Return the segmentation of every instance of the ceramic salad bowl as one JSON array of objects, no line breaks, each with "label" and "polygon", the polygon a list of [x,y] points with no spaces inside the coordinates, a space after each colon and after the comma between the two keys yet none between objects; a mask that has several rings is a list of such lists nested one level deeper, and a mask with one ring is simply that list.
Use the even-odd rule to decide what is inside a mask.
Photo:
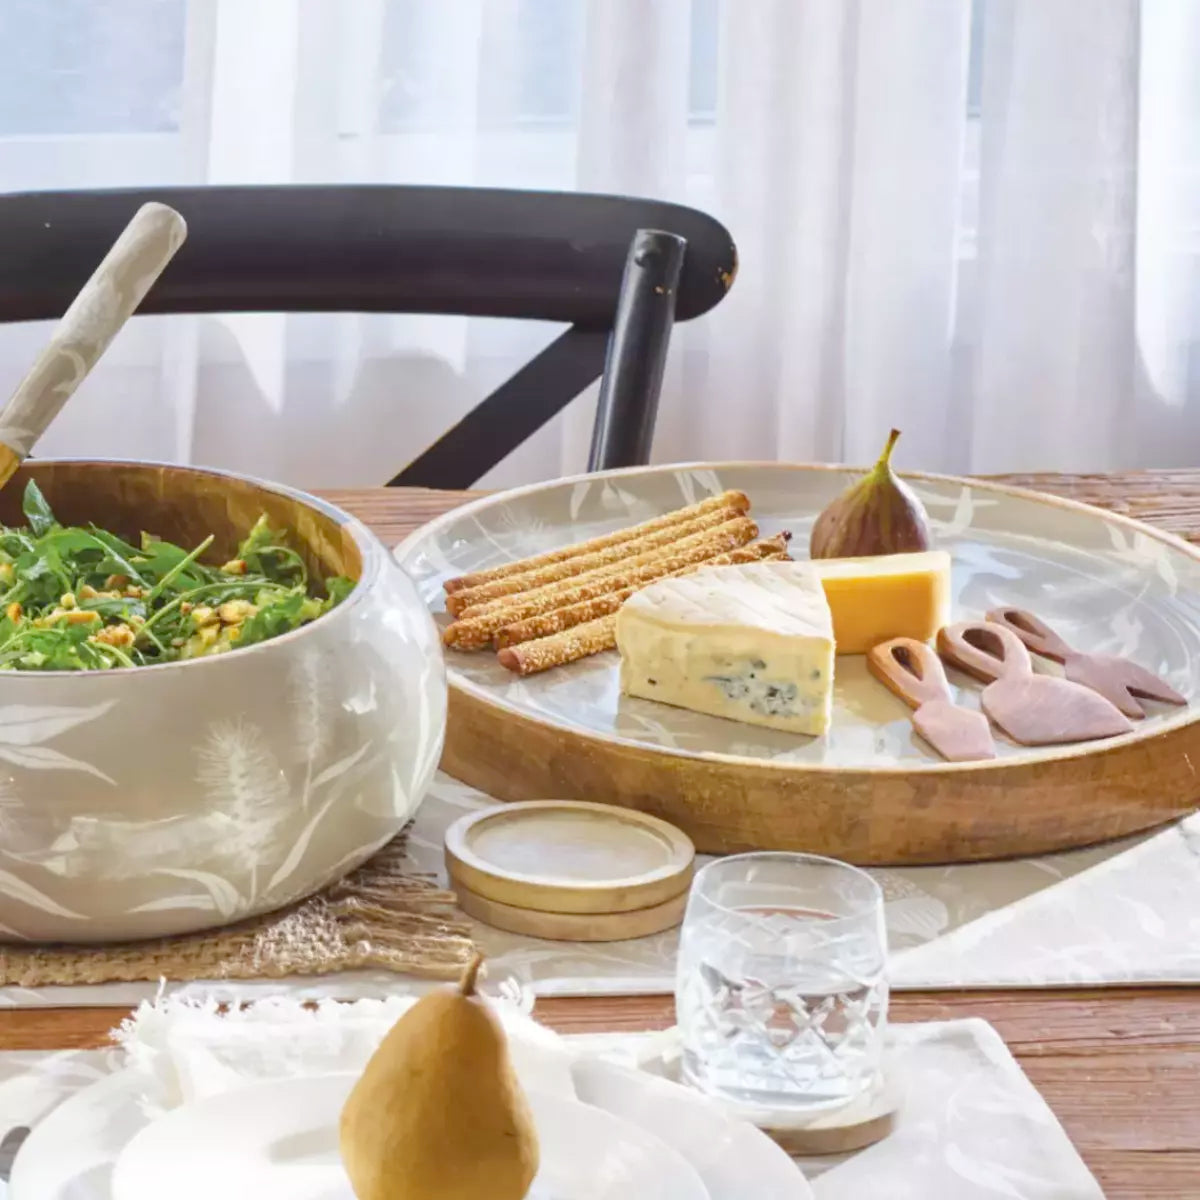
[{"label": "ceramic salad bowl", "polygon": [[192,660],[99,671],[0,671],[0,939],[92,942],[176,935],[237,921],[300,899],[348,872],[398,832],[418,807],[441,754],[447,698],[440,644],[427,608],[379,540],[350,515],[309,495],[235,474],[146,463],[45,460],[28,462],[0,494],[0,523],[20,525],[23,484],[33,477],[63,525],[92,525],[135,541],[142,529],[189,547],[213,533],[212,561],[222,562],[263,512],[301,554],[313,579],[342,573],[357,581],[344,600],[313,622],[254,645]]}]

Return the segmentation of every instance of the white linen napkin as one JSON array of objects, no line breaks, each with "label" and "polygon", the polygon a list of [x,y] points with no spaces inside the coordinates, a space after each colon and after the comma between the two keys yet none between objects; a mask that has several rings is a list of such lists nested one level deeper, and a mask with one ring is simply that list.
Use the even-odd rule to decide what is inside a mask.
[{"label": "white linen napkin", "polygon": [[[890,1025],[884,1066],[890,1090],[898,1102],[896,1129],[880,1142],[850,1154],[797,1160],[819,1200],[1104,1200],[1104,1194],[1041,1095],[1035,1089],[992,1026],[978,1018],[930,1023]],[[668,1079],[677,1078],[679,1049],[677,1030],[639,1035],[586,1035],[570,1039],[578,1053],[592,1053]]]}]

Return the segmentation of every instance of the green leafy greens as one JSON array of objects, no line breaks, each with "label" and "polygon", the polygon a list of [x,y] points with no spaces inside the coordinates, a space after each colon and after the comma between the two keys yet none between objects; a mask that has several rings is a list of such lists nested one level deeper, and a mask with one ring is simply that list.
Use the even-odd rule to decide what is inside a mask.
[{"label": "green leafy greens", "polygon": [[190,550],[144,533],[137,547],[97,527],[63,527],[35,482],[27,483],[22,503],[27,527],[0,527],[0,670],[98,670],[163,663],[210,655],[262,642],[310,622],[343,600],[354,584],[343,575],[326,579],[323,595],[313,594],[303,558],[261,516],[229,562],[217,567],[202,561],[214,540],[212,535]]}]

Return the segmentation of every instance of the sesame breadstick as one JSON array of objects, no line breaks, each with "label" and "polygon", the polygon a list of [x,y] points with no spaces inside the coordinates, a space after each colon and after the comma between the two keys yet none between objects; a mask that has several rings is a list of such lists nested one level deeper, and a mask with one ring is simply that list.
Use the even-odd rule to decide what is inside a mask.
[{"label": "sesame breadstick", "polygon": [[685,549],[682,543],[672,549],[676,553],[649,555],[641,565],[623,564],[620,570],[593,572],[587,582],[569,581],[578,585],[573,587],[554,585],[512,598],[507,602],[496,602],[474,616],[464,616],[443,630],[443,641],[448,646],[464,650],[484,648],[501,628],[527,618],[591,599],[626,587],[639,586],[693,563],[699,563],[737,548],[754,538],[759,530],[753,522],[743,518],[688,540],[696,544]]},{"label": "sesame breadstick", "polygon": [[482,571],[446,580],[443,586],[448,594],[487,583],[622,543],[686,522],[721,508],[734,508],[743,514],[750,509],[749,497],[738,491],[727,491],[703,501],[668,513],[646,522],[586,541]]},{"label": "sesame breadstick", "polygon": [[[595,598],[526,619],[504,627],[497,632],[494,642],[497,647],[502,648],[550,636],[616,611],[637,588],[630,586]],[[758,542],[698,564],[671,573],[672,577],[688,573],[705,567],[785,557],[787,545],[787,535],[781,534],[773,538]]]},{"label": "sesame breadstick", "polygon": [[608,546],[600,550],[508,576],[479,586],[460,589],[446,596],[446,610],[456,617],[470,608],[504,597],[518,594],[655,550],[743,516],[741,510],[728,506],[713,510],[687,522],[669,526],[656,532]]},{"label": "sesame breadstick", "polygon": [[[546,612],[575,601],[565,599],[554,602],[557,598],[586,585],[611,581],[608,586],[589,592],[588,596],[599,595],[626,585],[622,581],[641,568],[672,559],[709,545],[715,546],[708,556],[725,552],[749,541],[758,535],[757,525],[748,518],[740,516],[708,530],[704,530],[664,546],[511,596],[501,597],[461,610],[459,619],[473,619],[495,612],[506,611],[514,606],[531,605],[530,614]],[[694,557],[681,561],[679,565],[702,560]]]},{"label": "sesame breadstick", "polygon": [[[597,619],[571,627],[562,632],[503,648],[497,654],[498,662],[507,669],[524,676],[563,665],[615,648],[617,611]],[[699,565],[702,566],[722,565],[731,560],[729,555]],[[787,557],[786,551],[778,551],[765,555],[763,559],[782,559]]]},{"label": "sesame breadstick", "polygon": [[528,675],[599,653],[614,647],[617,613],[613,612],[592,621],[575,626],[561,633],[501,649],[497,656],[502,666],[520,675]]}]

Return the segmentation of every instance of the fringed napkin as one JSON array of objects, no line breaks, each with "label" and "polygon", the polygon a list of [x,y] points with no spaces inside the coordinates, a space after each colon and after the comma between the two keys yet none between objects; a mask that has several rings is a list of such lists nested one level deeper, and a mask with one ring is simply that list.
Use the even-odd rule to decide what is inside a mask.
[{"label": "fringed napkin", "polygon": [[[309,1006],[288,998],[264,999],[243,1008],[224,1010],[217,1003],[168,997],[142,1004],[113,1035],[124,1052],[128,1067],[138,1074],[143,1105],[149,1116],[256,1081],[302,1075],[360,1072],[384,1035],[416,1000],[414,996],[396,996],[383,1000],[364,999],[350,1003],[327,1001]],[[495,1006],[508,1034],[515,1070],[526,1088],[575,1096],[570,1073],[571,1056],[558,1035],[532,1021],[532,997],[511,986],[504,986]]]}]

